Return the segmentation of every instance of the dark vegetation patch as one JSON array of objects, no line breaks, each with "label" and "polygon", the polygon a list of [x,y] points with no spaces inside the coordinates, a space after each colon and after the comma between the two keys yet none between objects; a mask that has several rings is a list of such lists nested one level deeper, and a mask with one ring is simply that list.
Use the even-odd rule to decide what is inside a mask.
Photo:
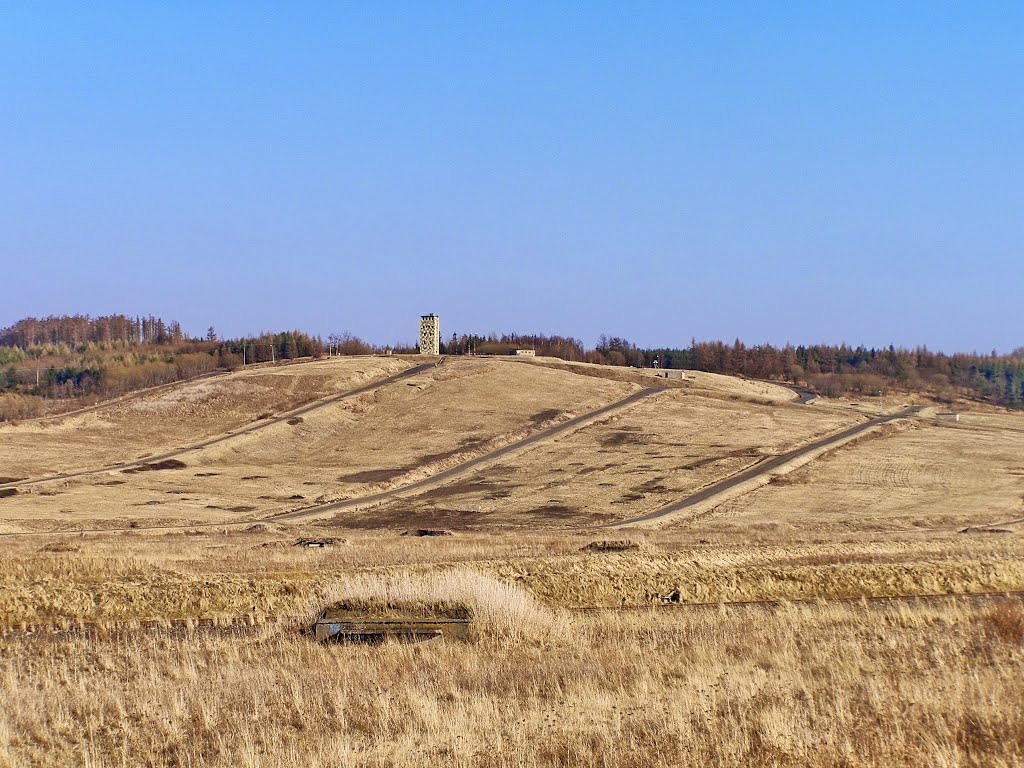
[{"label": "dark vegetation patch", "polygon": [[18,489],[14,488],[9,488],[5,489],[0,489],[0,498],[6,498],[14,496],[18,494]]},{"label": "dark vegetation patch", "polygon": [[582,551],[598,553],[619,552],[637,550],[641,547],[638,543],[626,540],[603,540],[591,542],[580,549]]},{"label": "dark vegetation patch", "polygon": [[0,476],[0,484],[7,484],[21,481],[26,478],[20,477],[14,477]]},{"label": "dark vegetation patch", "polygon": [[362,471],[340,476],[336,479],[340,482],[359,483],[371,483],[386,482],[400,476],[408,471],[408,468],[392,468],[388,469],[379,469]]},{"label": "dark vegetation patch", "polygon": [[123,470],[123,473],[132,474],[142,472],[153,471],[174,470],[186,468],[187,465],[182,461],[175,459],[169,459],[151,463],[145,463],[138,466]]},{"label": "dark vegetation patch", "polygon": [[500,489],[493,481],[465,480],[467,481],[458,482],[427,490],[419,495],[419,499],[438,499],[467,494],[481,492],[493,492]]},{"label": "dark vegetation patch", "polygon": [[75,553],[80,551],[80,547],[72,542],[62,541],[48,543],[38,551],[48,553]]},{"label": "dark vegetation patch", "polygon": [[289,496],[281,495],[262,495],[257,498],[262,500],[281,501],[304,500],[305,496],[298,494],[294,494]]},{"label": "dark vegetation patch", "polygon": [[410,467],[412,468],[443,461],[459,454],[476,449],[485,445],[489,441],[485,438],[468,438],[463,440],[458,448],[451,450],[434,454],[428,454],[423,456],[415,467]]},{"label": "dark vegetation patch", "polygon": [[252,475],[248,476],[241,477],[241,480],[246,481],[269,479],[269,476],[257,475]]},{"label": "dark vegetation patch", "polygon": [[539,424],[556,418],[562,414],[562,411],[555,409],[547,409],[537,413],[530,417],[531,422],[535,424]]},{"label": "dark vegetation patch", "polygon": [[222,473],[216,472],[198,472],[193,476],[198,477],[209,477],[218,476]]},{"label": "dark vegetation patch", "polygon": [[432,529],[420,528],[418,529],[408,529],[401,534],[402,536],[421,537],[426,537],[449,536],[453,535],[451,531],[442,529]]},{"label": "dark vegetation patch", "polygon": [[[760,458],[762,455],[757,448],[740,448],[721,455],[701,458],[687,464],[675,468],[678,470],[693,470],[730,458]],[[710,447],[723,447],[715,445]]]},{"label": "dark vegetation patch", "polygon": [[490,500],[498,500],[508,498],[512,496],[512,491],[505,488],[493,491],[485,495],[483,499]]},{"label": "dark vegetation patch", "polygon": [[555,518],[562,519],[572,517],[577,514],[578,510],[572,507],[562,504],[555,504],[551,503],[529,511],[525,514],[548,518]]},{"label": "dark vegetation patch", "polygon": [[133,503],[132,506],[152,506],[161,505],[167,503],[167,500],[150,500],[143,502]]},{"label": "dark vegetation patch", "polygon": [[253,511],[258,508],[250,506],[243,505],[227,507],[216,505],[206,505],[206,509],[215,509],[239,513],[243,513]]},{"label": "dark vegetation patch", "polygon": [[101,486],[114,486],[121,485],[126,483],[126,481],[120,480],[110,480],[107,481],[96,483],[96,485]]},{"label": "dark vegetation patch", "polygon": [[601,437],[600,442],[601,446],[605,448],[616,447],[626,445],[635,445],[645,443],[645,438],[640,432],[639,427],[624,427],[609,433]]},{"label": "dark vegetation patch", "polygon": [[339,513],[329,523],[351,529],[366,529],[378,531],[383,528],[397,529],[398,532],[412,528],[442,528],[456,531],[470,528],[482,522],[488,515],[474,508],[459,508],[455,505],[447,506],[431,506],[416,504],[409,506],[403,503],[374,508],[374,515]]},{"label": "dark vegetation patch", "polygon": [[576,475],[581,476],[610,469],[621,467],[621,463],[612,462],[598,467],[588,467],[580,470]]},{"label": "dark vegetation patch", "polygon": [[610,502],[612,504],[624,504],[632,502],[641,500],[645,498],[644,494],[630,493],[628,494],[624,494],[619,500],[615,500]]},{"label": "dark vegetation patch", "polygon": [[664,492],[670,490],[667,486],[664,485],[660,482],[667,479],[663,476],[655,478],[640,485],[636,486],[632,489],[633,492],[642,494],[649,493]]},{"label": "dark vegetation patch", "polygon": [[1011,529],[983,526],[977,527],[968,527],[961,530],[960,533],[969,534],[1008,534],[1012,533]]},{"label": "dark vegetation patch", "polygon": [[288,419],[286,423],[289,425],[294,426],[301,424],[305,421],[302,417],[293,417]]},{"label": "dark vegetation patch", "polygon": [[273,412],[264,412],[254,418],[253,421],[257,421],[269,419],[273,417]]},{"label": "dark vegetation patch", "polygon": [[1024,646],[1024,608],[1016,601],[1005,600],[998,603],[990,608],[982,619],[982,629],[985,634],[999,642],[1019,647]]}]

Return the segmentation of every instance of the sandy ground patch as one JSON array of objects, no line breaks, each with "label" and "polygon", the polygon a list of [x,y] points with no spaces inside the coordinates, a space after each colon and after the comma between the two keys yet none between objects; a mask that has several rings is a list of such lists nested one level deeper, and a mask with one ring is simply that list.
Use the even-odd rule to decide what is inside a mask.
[{"label": "sandy ground patch", "polygon": [[990,524],[1024,517],[1024,420],[1012,415],[969,415],[956,425],[939,425],[926,419],[918,419],[905,427],[840,449],[766,487],[721,506],[700,526],[712,529],[740,529],[755,525],[781,525],[802,531],[849,530],[933,530],[956,531],[966,527]]},{"label": "sandy ground patch", "polygon": [[250,369],[196,381],[137,400],[122,402],[85,414],[30,423],[0,425],[0,474],[9,477],[36,477],[128,461],[181,446],[248,424],[262,414],[281,412],[403,370],[411,364],[398,358],[335,358],[273,368]]}]

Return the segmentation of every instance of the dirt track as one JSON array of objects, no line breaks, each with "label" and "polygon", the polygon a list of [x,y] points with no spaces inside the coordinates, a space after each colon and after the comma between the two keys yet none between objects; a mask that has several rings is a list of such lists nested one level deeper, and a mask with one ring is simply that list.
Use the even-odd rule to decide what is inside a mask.
[{"label": "dirt track", "polygon": [[610,404],[548,428],[540,432],[431,476],[407,485],[370,495],[351,499],[347,499],[280,514],[269,519],[276,521],[309,518],[332,512],[372,505],[448,481],[482,464],[494,461],[541,441],[550,439],[584,424],[621,409],[659,392],[663,391],[663,387],[648,387]]},{"label": "dirt track", "polygon": [[[224,529],[250,525],[260,521],[272,522],[313,518],[327,513],[376,504],[380,502],[442,483],[469,471],[482,464],[494,461],[544,440],[550,439],[662,391],[662,387],[649,387],[602,407],[548,428],[508,445],[413,483],[378,493],[285,512],[256,520],[249,518],[241,520],[207,524],[180,524],[132,527],[124,529],[110,528],[94,529],[84,527],[73,532],[79,533],[100,532],[107,533],[123,530],[143,531],[165,531],[216,528]],[[17,483],[11,485],[26,485],[126,468],[140,464],[170,458],[268,425],[341,399],[409,377],[434,365],[424,364],[352,391],[317,402],[254,426],[170,453],[147,458],[145,462],[127,464]],[[19,532],[1,533],[0,537],[53,535],[52,532]]]},{"label": "dirt track", "polygon": [[647,522],[668,516],[711,499],[751,480],[759,478],[789,462],[817,451],[847,440],[872,428],[916,414],[920,410],[920,406],[910,406],[897,413],[873,418],[866,422],[846,429],[759,463],[748,469],[717,482],[692,495],[664,506],[647,514],[610,524],[605,527],[616,527],[630,524]]}]

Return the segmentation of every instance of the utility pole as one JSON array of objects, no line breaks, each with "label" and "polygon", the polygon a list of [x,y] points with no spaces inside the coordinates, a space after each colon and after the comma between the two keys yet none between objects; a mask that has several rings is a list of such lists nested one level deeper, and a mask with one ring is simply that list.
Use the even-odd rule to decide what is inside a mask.
[{"label": "utility pole", "polygon": [[271,344],[269,344],[272,356],[272,365],[275,364],[275,357],[274,346],[271,342]]},{"label": "utility pole", "polygon": [[242,353],[242,360],[243,368],[246,364],[245,359],[245,346],[243,342]]}]

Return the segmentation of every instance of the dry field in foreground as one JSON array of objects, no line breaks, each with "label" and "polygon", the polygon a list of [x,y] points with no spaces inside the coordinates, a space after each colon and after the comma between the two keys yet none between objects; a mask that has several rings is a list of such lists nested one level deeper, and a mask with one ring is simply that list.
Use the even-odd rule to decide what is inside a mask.
[{"label": "dry field in foreground", "polygon": [[[580,549],[598,536],[569,533],[467,533],[438,539],[409,537],[388,533],[312,527],[306,529],[256,532],[153,534],[105,534],[83,538],[33,537],[9,540],[0,556],[0,627],[53,622],[60,626],[86,621],[116,626],[119,622],[186,618],[264,620],[305,615],[305,608],[355,576],[429,575],[461,565],[521,586],[551,608],[650,606],[658,595],[678,591],[683,603],[696,603],[1024,591],[1024,536],[1006,535],[803,542],[753,539],[703,543],[688,535],[649,533],[634,538],[640,548],[622,553],[588,553]],[[346,536],[348,543],[314,550],[293,546],[299,535]]]},{"label": "dry field in foreground", "polygon": [[1018,699],[1024,679],[1024,611],[1019,600],[877,605],[795,605],[544,616],[544,610],[476,578],[495,612],[512,620],[488,624],[475,641],[418,645],[322,646],[285,628],[233,633],[123,632],[100,639],[19,637],[0,641],[0,765],[111,766],[487,766],[854,766],[935,765],[1007,768],[1024,762],[1024,715]]}]

